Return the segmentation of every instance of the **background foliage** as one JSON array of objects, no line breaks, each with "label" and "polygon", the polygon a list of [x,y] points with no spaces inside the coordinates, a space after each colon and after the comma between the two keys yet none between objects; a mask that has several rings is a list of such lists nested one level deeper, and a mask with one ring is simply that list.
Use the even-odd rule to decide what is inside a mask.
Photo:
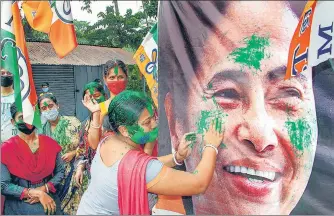
[{"label": "background foliage", "polygon": [[[124,15],[120,15],[118,8],[118,0],[113,0],[111,5],[106,7],[105,11],[101,12],[97,15],[98,19],[97,23],[91,24],[85,21],[74,20],[74,25],[76,30],[77,40],[79,44],[113,47],[121,48],[134,54],[138,48],[147,33],[155,23],[157,18],[158,2],[157,0],[142,0],[142,9],[134,14],[131,9],[128,9]],[[142,91],[144,84],[137,65],[128,65],[129,71],[129,77],[128,88],[133,90]],[[33,30],[27,22],[25,18],[23,18],[23,23],[27,41],[31,41],[48,42],[49,40],[47,34]],[[90,6],[91,6],[92,0],[83,0],[83,5],[80,9],[89,12],[87,13],[92,13]],[[148,94],[150,93],[146,84],[145,89]]]}]

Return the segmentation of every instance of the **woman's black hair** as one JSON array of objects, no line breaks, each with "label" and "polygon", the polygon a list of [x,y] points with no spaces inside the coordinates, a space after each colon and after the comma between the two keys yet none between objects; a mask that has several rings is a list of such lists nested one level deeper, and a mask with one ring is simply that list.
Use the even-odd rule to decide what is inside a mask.
[{"label": "woman's black hair", "polygon": [[112,131],[119,132],[118,128],[121,126],[131,126],[137,122],[143,110],[149,106],[152,106],[152,104],[147,96],[143,93],[129,90],[125,90],[116,96],[111,102],[108,109],[108,116]]},{"label": "woman's black hair", "polygon": [[95,81],[88,83],[84,86],[83,93],[83,99],[85,95],[87,90],[92,87],[93,88],[94,88],[102,94],[105,95],[105,92],[103,86],[99,83]]},{"label": "woman's black hair", "polygon": [[47,98],[53,101],[54,103],[58,105],[56,97],[51,93],[46,93],[42,95],[38,98],[38,107],[40,110],[40,104],[43,99]]},{"label": "woman's black hair", "polygon": [[116,66],[120,67],[126,76],[127,77],[128,77],[127,70],[127,68],[124,62],[120,60],[116,59],[117,60],[110,60],[105,63],[103,73],[104,73],[104,77],[108,76],[110,69],[115,68]]},{"label": "woman's black hair", "polygon": [[15,119],[15,115],[17,114],[18,110],[15,103],[16,102],[12,103],[10,107],[10,111],[12,119]]}]

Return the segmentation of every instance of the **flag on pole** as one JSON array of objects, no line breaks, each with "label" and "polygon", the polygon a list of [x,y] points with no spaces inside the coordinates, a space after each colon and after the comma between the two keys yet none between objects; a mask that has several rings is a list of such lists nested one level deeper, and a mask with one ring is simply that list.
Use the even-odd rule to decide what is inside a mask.
[{"label": "flag on pole", "polygon": [[294,33],[290,46],[288,58],[287,69],[285,79],[288,79],[304,71],[309,67],[315,66],[329,59],[334,58],[334,39],[333,41],[334,33],[334,1],[308,1],[305,7],[302,15],[299,21],[299,23]]},{"label": "flag on pole", "polygon": [[68,0],[59,1],[53,0],[47,1],[24,1],[22,4],[22,8],[29,24],[32,28],[38,31],[46,33],[49,35],[49,39],[54,48],[57,55],[62,58],[68,54],[78,46],[77,42],[71,9],[70,1]]},{"label": "flag on pole", "polygon": [[24,122],[39,128],[41,127],[41,123],[39,111],[37,104],[37,96],[34,84],[30,62],[27,49],[23,27],[17,1],[2,1],[1,4],[1,67],[7,70],[13,74],[14,82],[15,103],[19,111],[23,113],[23,118]]},{"label": "flag on pole", "polygon": [[144,76],[147,82],[147,84],[151,92],[152,98],[157,108],[158,106],[158,31],[157,24],[155,24],[145,37],[143,41],[138,49],[134,55],[134,58],[139,68],[139,69]]}]

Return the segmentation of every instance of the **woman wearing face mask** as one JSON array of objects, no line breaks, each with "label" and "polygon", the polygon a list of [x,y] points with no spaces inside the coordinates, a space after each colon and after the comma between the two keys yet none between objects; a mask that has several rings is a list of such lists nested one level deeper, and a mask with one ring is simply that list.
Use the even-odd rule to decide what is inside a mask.
[{"label": "woman wearing face mask", "polygon": [[157,194],[166,195],[190,196],[204,192],[208,186],[212,178],[215,166],[217,151],[217,147],[220,145],[223,138],[223,133],[221,128],[222,122],[218,119],[213,122],[204,137],[203,144],[202,158],[194,173],[190,173],[176,170],[169,168],[181,163],[191,154],[191,145],[196,139],[196,135],[192,133],[185,134],[182,139],[178,151],[173,154],[156,158],[143,153],[142,149],[139,145],[157,140],[158,130],[152,104],[143,93],[128,91],[124,91],[115,97],[111,102],[108,109],[108,118],[112,127],[116,134],[104,138],[98,146],[91,168],[92,178],[91,182],[80,203],[77,214],[80,215],[115,214],[136,215],[149,214],[148,192]]},{"label": "woman wearing face mask", "polygon": [[13,83],[13,74],[5,69],[1,68],[1,143],[16,135],[17,131],[15,127],[11,124],[11,119],[10,108],[11,104],[15,102]]},{"label": "woman wearing face mask", "polygon": [[41,115],[48,121],[43,125],[41,133],[53,138],[53,139],[57,141],[62,148],[62,158],[65,163],[65,177],[62,182],[61,191],[58,193],[60,197],[61,201],[61,207],[65,214],[71,215],[75,213],[83,191],[79,188],[76,187],[73,174],[75,170],[74,165],[75,158],[76,154],[76,150],[79,144],[79,134],[81,122],[74,116],[63,116],[59,115],[59,106],[56,97],[52,94],[45,94],[39,97],[38,104],[41,111]]},{"label": "woman wearing face mask", "polygon": [[[90,179],[90,170],[92,161],[95,155],[95,150],[90,147],[88,140],[88,131],[91,126],[92,118],[92,112],[86,120],[82,123],[80,135],[80,142],[79,146],[77,150],[77,155],[75,163],[76,167],[75,180],[78,186],[83,188],[84,192],[88,185],[88,181],[84,177],[84,171],[86,171],[88,179]],[[105,93],[102,85],[95,81],[88,83],[84,86],[83,93],[83,99],[86,98],[86,100],[92,100],[96,101],[96,103],[100,104],[101,109],[103,110],[105,105],[104,103],[106,99],[105,98]]]},{"label": "woman wearing face mask", "polygon": [[4,206],[4,215],[21,215],[25,214],[32,215],[55,214],[62,214],[60,207],[60,200],[56,192],[60,183],[64,176],[64,163],[61,158],[61,147],[52,139],[43,135],[37,135],[34,126],[24,123],[22,113],[18,111],[16,106],[12,103],[10,110],[12,118],[12,122],[19,131],[18,135],[11,138],[3,143],[1,147],[1,194],[5,196],[6,200]]},{"label": "woman wearing face mask", "polygon": [[107,113],[107,108],[115,96],[126,89],[127,81],[128,77],[127,76],[127,69],[125,64],[120,60],[111,60],[107,61],[104,67],[104,71],[103,77],[105,85],[109,88],[110,98],[101,104],[95,103],[91,103],[89,98],[83,100],[84,106],[88,108],[92,113],[92,123],[90,128],[88,132],[88,138],[89,144],[91,148],[96,149],[98,144],[101,139],[104,130],[110,130],[110,128],[102,128],[102,124],[108,127],[108,121],[105,117]]},{"label": "woman wearing face mask", "polygon": [[39,95],[42,96],[44,94],[49,93],[49,84],[50,83],[46,82],[41,85],[42,89],[43,92]]}]

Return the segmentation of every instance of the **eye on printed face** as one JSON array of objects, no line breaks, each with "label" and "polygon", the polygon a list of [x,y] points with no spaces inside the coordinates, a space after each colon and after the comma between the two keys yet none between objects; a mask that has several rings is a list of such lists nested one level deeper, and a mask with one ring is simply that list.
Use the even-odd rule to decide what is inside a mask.
[{"label": "eye on printed face", "polygon": [[[232,2],[218,25],[218,29],[227,34],[223,36],[216,32],[209,35],[204,48],[204,53],[196,72],[197,76],[190,83],[199,83],[201,87],[189,89],[187,105],[187,121],[189,125],[188,131],[199,131],[199,123],[203,117],[203,111],[210,112],[217,110],[226,116],[224,125],[225,131],[223,143],[218,155],[214,177],[208,190],[202,195],[194,196],[193,201],[196,214],[289,214],[297,203],[305,189],[311,172],[317,139],[317,128],[311,71],[304,72],[297,77],[284,81],[289,45],[294,31],[298,21],[283,3],[275,2],[257,3],[245,2]],[[194,170],[201,158],[201,144],[197,143],[193,150],[192,157],[186,162],[188,171]],[[186,132],[181,126],[175,130],[179,138]],[[273,18],[272,11],[279,11]],[[176,120],[181,125],[181,118]]]}]

